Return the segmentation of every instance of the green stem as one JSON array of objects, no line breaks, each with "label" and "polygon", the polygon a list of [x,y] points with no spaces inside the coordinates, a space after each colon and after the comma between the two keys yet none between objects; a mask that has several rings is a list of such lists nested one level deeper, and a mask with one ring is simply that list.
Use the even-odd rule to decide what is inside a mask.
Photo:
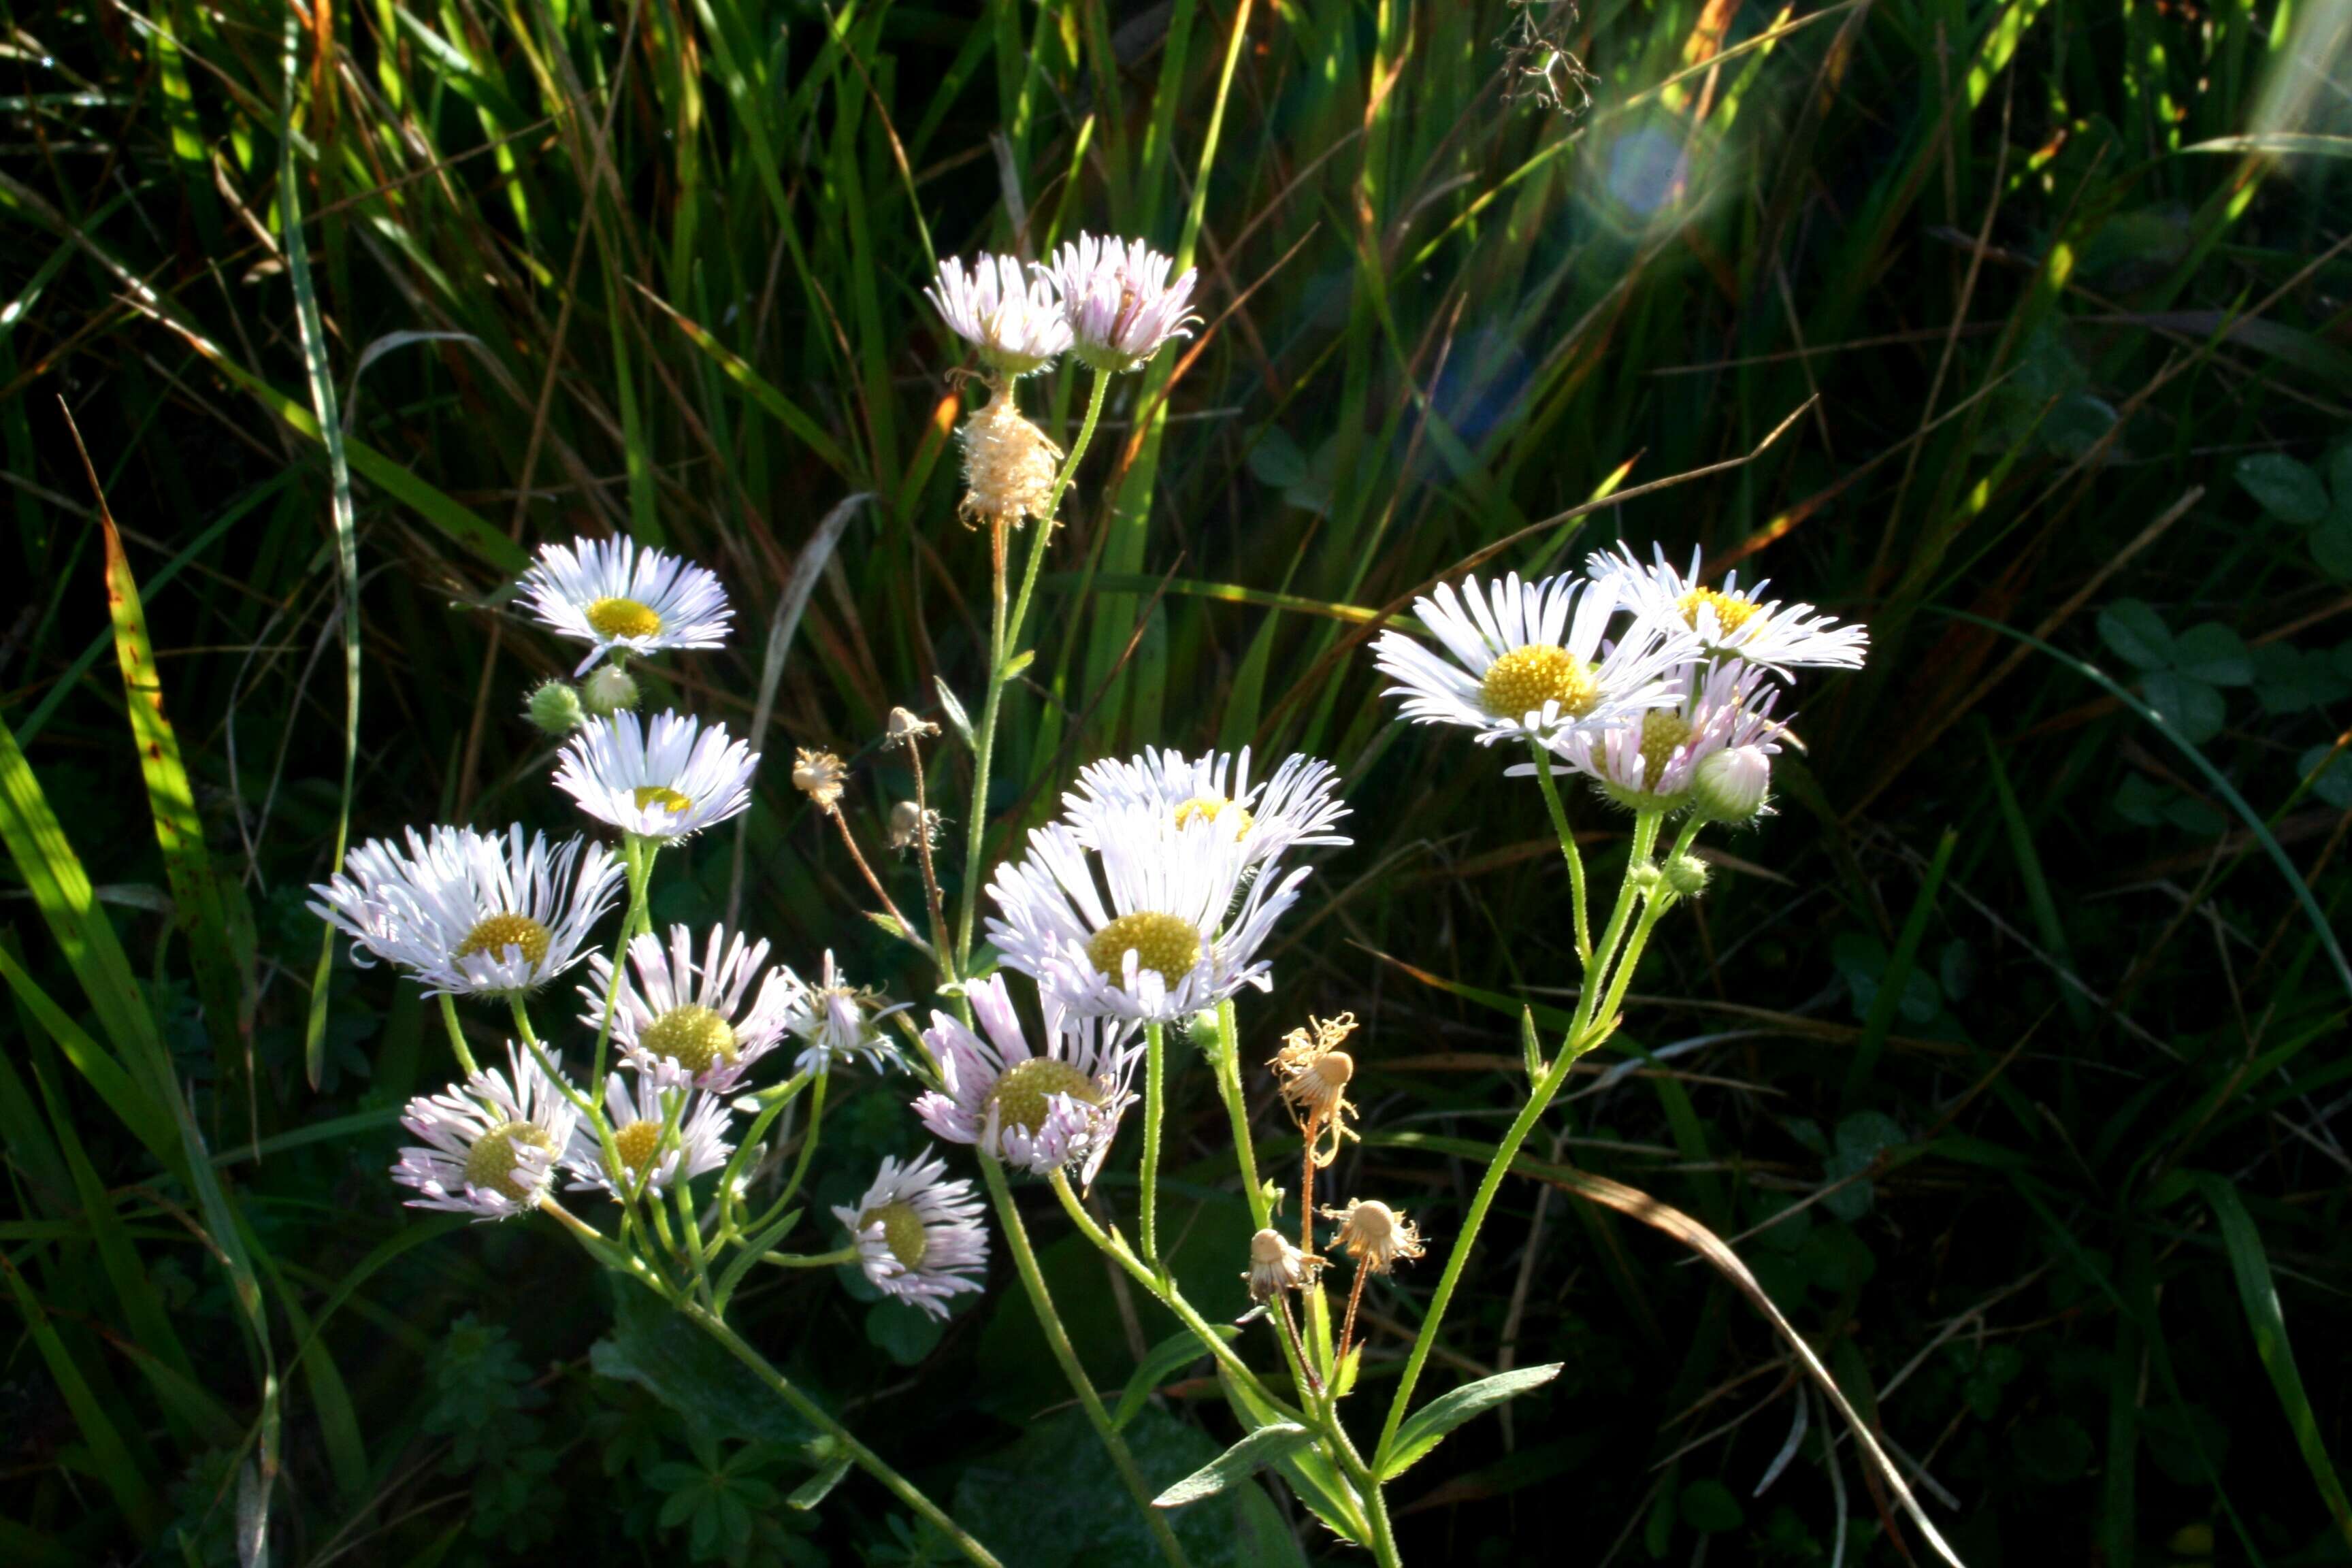
[{"label": "green stem", "polygon": [[1271,1225],[1271,1207],[1259,1177],[1240,1075],[1236,1009],[1231,998],[1218,1004],[1218,1029],[1223,1049],[1215,1055],[1213,1064],[1232,1131],[1237,1163],[1255,1229],[1265,1229]]},{"label": "green stem", "polygon": [[1151,1494],[1125,1440],[1112,1426],[1108,1412],[1082,1366],[1060,1321],[1000,1163],[983,1152],[979,1157],[1009,1248],[1051,1350],[1132,1497],[1162,1554],[1174,1568],[1189,1568],[1188,1561],[1164,1513],[1152,1506]]},{"label": "green stem", "polygon": [[1155,1020],[1146,1024],[1147,1050],[1139,1220],[1142,1256],[1155,1267],[1159,1261],[1156,1223],[1157,1192],[1164,1103],[1164,1026]]},{"label": "green stem", "polygon": [[1050,1178],[1068,1216],[1095,1247],[1124,1269],[1189,1329],[1227,1372],[1256,1391],[1271,1406],[1288,1418],[1307,1420],[1265,1387],[1263,1381],[1187,1300],[1171,1279],[1146,1265],[1116,1232],[1106,1232],[1083,1205],[1063,1172]]},{"label": "green stem", "polygon": [[438,998],[454,1055],[464,1075],[469,1079],[479,1070],[464,1038],[457,1011],[454,995],[444,992]]},{"label": "green stem", "polygon": [[797,1255],[771,1252],[762,1256],[761,1261],[778,1267],[803,1268],[827,1268],[858,1263],[862,1257],[862,1248],[856,1244],[834,1252],[816,1255]]},{"label": "green stem", "polygon": [[591,1083],[601,1086],[605,1077],[607,1050],[611,1036],[613,1016],[631,942],[641,921],[650,931],[649,912],[646,908],[646,891],[659,844],[633,834],[625,836],[623,845],[629,893],[629,900],[613,952],[613,963],[592,1058]]},{"label": "green stem", "polygon": [[800,1188],[818,1142],[829,1075],[828,1071],[820,1070],[815,1077],[806,1133],[791,1175],[776,1202],[769,1212],[770,1218],[782,1213]]},{"label": "green stem", "polygon": [[854,1436],[841,1423],[793,1385],[727,1324],[700,1305],[683,1303],[679,1308],[740,1361],[804,1420],[826,1433],[853,1461],[920,1516],[949,1538],[968,1561],[983,1568],[1003,1568],[1001,1561],[960,1526],[944,1510]]},{"label": "green stem", "polygon": [[974,772],[963,885],[961,895],[954,966],[958,973],[970,973],[972,934],[979,891],[987,876],[982,862],[987,825],[988,794],[994,742],[1003,692],[1009,682],[1007,668],[1034,592],[1057,509],[1094,436],[1107,395],[1109,374],[1097,371],[1091,384],[1087,411],[1073,446],[1058,471],[1042,519],[1037,521],[1017,599],[1008,618],[1004,613],[1004,584],[1000,563],[995,587],[997,616],[992,626],[988,684],[982,720],[974,742]]},{"label": "green stem", "polygon": [[[1628,979],[1664,900],[1643,900],[1636,888],[1637,873],[1649,863],[1661,820],[1659,813],[1644,811],[1636,817],[1625,876],[1601,943],[1587,971],[1571,1028],[1554,1061],[1535,1086],[1491,1158],[1455,1239],[1391,1400],[1371,1465],[1375,1474],[1386,1466],[1419,1378],[1433,1349],[1448,1306],[1465,1268],[1487,1213],[1521,1146],[1572,1071],[1575,1062],[1601,1041],[1612,1013],[1599,1008],[1600,966],[1608,963],[1636,903],[1651,903],[1615,966],[1619,974]],[[1622,984],[1612,988],[1611,1007],[1622,995]]]},{"label": "green stem", "polygon": [[1529,747],[1537,778],[1563,854],[1570,883],[1575,939],[1580,963],[1589,966],[1592,955],[1587,889],[1581,857],[1551,773],[1550,754],[1539,741],[1529,737]]}]

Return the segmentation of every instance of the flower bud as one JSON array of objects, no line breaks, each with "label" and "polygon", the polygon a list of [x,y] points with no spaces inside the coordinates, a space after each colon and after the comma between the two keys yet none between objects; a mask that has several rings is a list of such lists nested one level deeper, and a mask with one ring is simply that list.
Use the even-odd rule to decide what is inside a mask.
[{"label": "flower bud", "polygon": [[550,679],[534,689],[527,700],[526,715],[533,726],[551,737],[566,736],[583,722],[584,715],[579,694],[570,684],[559,679]]},{"label": "flower bud", "polygon": [[1747,823],[1765,810],[1770,778],[1769,755],[1759,746],[1748,745],[1729,748],[1704,758],[1695,772],[1692,810],[1704,820],[1727,823]]},{"label": "flower bud", "polygon": [[1706,863],[1694,855],[1685,853],[1671,856],[1662,868],[1662,884],[1678,898],[1696,898],[1704,892],[1708,881],[1709,868]]},{"label": "flower bud", "polygon": [[599,667],[583,682],[580,697],[588,713],[600,718],[608,718],[620,711],[634,710],[640,701],[640,690],[637,681],[616,665],[608,663]]}]

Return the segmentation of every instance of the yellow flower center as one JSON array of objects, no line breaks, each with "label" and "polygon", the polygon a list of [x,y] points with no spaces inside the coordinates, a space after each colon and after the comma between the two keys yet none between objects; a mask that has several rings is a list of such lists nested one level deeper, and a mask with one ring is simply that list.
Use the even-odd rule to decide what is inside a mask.
[{"label": "yellow flower center", "polygon": [[1643,784],[1645,787],[1654,789],[1674,752],[1691,739],[1693,726],[1672,710],[1654,710],[1643,714],[1640,752],[1644,762]]},{"label": "yellow flower center", "polygon": [[659,614],[648,606],[634,600],[619,597],[603,597],[591,604],[585,612],[585,620],[600,636],[610,638],[649,637],[660,632],[663,624]]},{"label": "yellow flower center", "polygon": [[1578,660],[1565,649],[1555,645],[1529,645],[1497,657],[1482,679],[1478,700],[1486,712],[1496,719],[1514,720],[1542,710],[1548,701],[1557,703],[1559,712],[1570,718],[1580,718],[1591,711],[1600,695],[1594,667]]},{"label": "yellow flower center", "polygon": [[902,1202],[893,1202],[862,1213],[857,1223],[859,1231],[879,1222],[888,1250],[908,1270],[919,1269],[928,1250],[928,1236],[921,1217],[911,1205]]},{"label": "yellow flower center", "polygon": [[699,1075],[719,1065],[735,1063],[739,1053],[733,1029],[723,1016],[709,1007],[687,1003],[663,1013],[641,1032],[640,1047],[654,1056],[675,1059],[689,1073]]},{"label": "yellow flower center", "polygon": [[552,939],[546,926],[526,915],[502,911],[487,917],[474,926],[454,952],[456,958],[487,954],[502,961],[509,949],[520,949],[526,963],[535,967],[546,960]]},{"label": "yellow flower center", "polygon": [[1760,607],[1754,602],[1736,594],[1727,594],[1710,588],[1694,588],[1682,595],[1677,606],[1687,625],[1694,630],[1699,629],[1701,607],[1713,607],[1721,634],[1728,636],[1738,631]]},{"label": "yellow flower center", "polygon": [[518,1203],[530,1201],[536,1189],[525,1185],[516,1177],[520,1163],[518,1145],[551,1151],[553,1140],[545,1130],[531,1122],[513,1121],[499,1126],[477,1140],[468,1152],[464,1169],[466,1180],[472,1185],[499,1191]]},{"label": "yellow flower center", "polygon": [[996,1110],[999,1128],[1015,1128],[1033,1136],[1045,1123],[1052,1097],[1065,1095],[1089,1105],[1100,1105],[1103,1097],[1100,1086],[1073,1064],[1060,1059],[1039,1058],[1019,1062],[1001,1075],[987,1097],[987,1103]]},{"label": "yellow flower center", "polygon": [[642,1179],[649,1168],[661,1141],[664,1123],[652,1120],[642,1120],[630,1122],[616,1130],[614,1135],[616,1152],[630,1174]]},{"label": "yellow flower center", "polygon": [[1225,819],[1229,814],[1235,823],[1234,837],[1236,841],[1246,836],[1255,822],[1252,814],[1236,802],[1220,795],[1200,795],[1185,800],[1174,809],[1174,825],[1181,830],[1195,820],[1204,820],[1213,825]]},{"label": "yellow flower center", "polygon": [[636,787],[633,793],[634,803],[638,809],[646,810],[657,805],[663,808],[668,815],[675,816],[688,810],[694,803],[692,798],[668,786],[646,785]]},{"label": "yellow flower center", "polygon": [[1139,973],[1144,970],[1157,971],[1165,985],[1174,985],[1199,963],[1202,952],[1201,935],[1192,924],[1174,915],[1140,910],[1115,918],[1096,933],[1087,945],[1087,958],[1097,970],[1116,983],[1123,978],[1124,956],[1130,950],[1137,954]]}]

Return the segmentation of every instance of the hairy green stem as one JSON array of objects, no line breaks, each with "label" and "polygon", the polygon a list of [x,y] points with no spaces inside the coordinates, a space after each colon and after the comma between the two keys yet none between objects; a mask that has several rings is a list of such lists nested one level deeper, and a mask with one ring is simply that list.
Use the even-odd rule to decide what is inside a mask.
[{"label": "hairy green stem", "polygon": [[[1570,1034],[1496,1147],[1463,1221],[1391,1400],[1371,1462],[1375,1473],[1386,1467],[1419,1378],[1433,1349],[1446,1312],[1492,1203],[1524,1142],[1570,1076],[1577,1060],[1598,1043],[1608,1028],[1605,1021],[1596,1021],[1598,969],[1609,962],[1636,903],[1655,903],[1643,899],[1637,886],[1638,873],[1649,864],[1662,816],[1657,812],[1643,812],[1636,817],[1626,871],[1611,919],[1586,977]],[[1640,924],[1615,967],[1628,978],[1656,917],[1646,908]]]},{"label": "hairy green stem", "polygon": [[[988,793],[994,742],[1004,689],[1010,682],[1008,669],[1038,580],[1059,505],[1094,436],[1106,400],[1109,374],[1094,373],[1087,409],[1076,438],[1058,471],[1043,515],[1037,521],[1017,599],[1008,618],[1004,613],[1004,582],[1001,559],[996,564],[996,623],[992,627],[988,683],[981,722],[974,742],[974,779],[954,960],[956,973],[968,973],[978,896],[983,880]],[[1001,395],[1012,396],[1009,386]]]},{"label": "hairy green stem", "polygon": [[1213,1066],[1232,1130],[1236,1159],[1255,1228],[1265,1229],[1271,1225],[1271,1206],[1259,1176],[1240,1075],[1236,1008],[1231,997],[1220,1003],[1217,1011],[1221,1049],[1213,1055]]},{"label": "hairy green stem", "polygon": [[1164,1026],[1155,1020],[1146,1024],[1147,1050],[1142,1152],[1139,1179],[1139,1224],[1142,1255],[1155,1266],[1159,1263],[1156,1220],[1157,1195],[1164,1099]]},{"label": "hairy green stem", "polygon": [[680,1302],[680,1310],[752,1372],[755,1376],[803,1419],[825,1432],[855,1463],[947,1537],[968,1561],[983,1568],[1004,1568],[1001,1562],[920,1490],[856,1438],[845,1426],[791,1383],[727,1324],[703,1306]]},{"label": "hairy green stem", "polygon": [[1570,878],[1575,940],[1580,963],[1589,966],[1592,953],[1586,880],[1581,857],[1551,773],[1550,754],[1540,742],[1530,736],[1528,742],[1536,775],[1561,849]]},{"label": "hairy green stem", "polygon": [[1188,1561],[1163,1512],[1152,1506],[1152,1496],[1126,1442],[1110,1423],[1108,1413],[1079,1361],[1055,1310],[1000,1162],[982,1151],[979,1157],[1010,1251],[1050,1348],[1144,1519],[1161,1553],[1174,1568],[1189,1568]]}]

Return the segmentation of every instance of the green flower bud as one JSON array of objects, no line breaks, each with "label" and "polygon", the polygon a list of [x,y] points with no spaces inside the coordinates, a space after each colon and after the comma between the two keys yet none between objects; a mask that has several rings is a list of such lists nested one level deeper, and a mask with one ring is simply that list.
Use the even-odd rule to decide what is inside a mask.
[{"label": "green flower bud", "polygon": [[582,688],[582,701],[589,713],[600,718],[608,718],[620,711],[635,710],[641,698],[638,683],[616,664],[602,665],[587,678]]},{"label": "green flower bud", "polygon": [[545,734],[558,738],[567,735],[583,722],[584,715],[579,693],[569,684],[559,679],[551,679],[534,689],[528,699],[526,711],[530,722]]},{"label": "green flower bud", "polygon": [[1665,863],[1661,872],[1663,885],[1679,898],[1696,898],[1703,893],[1707,884],[1710,870],[1706,863],[1690,853],[1673,855]]}]

